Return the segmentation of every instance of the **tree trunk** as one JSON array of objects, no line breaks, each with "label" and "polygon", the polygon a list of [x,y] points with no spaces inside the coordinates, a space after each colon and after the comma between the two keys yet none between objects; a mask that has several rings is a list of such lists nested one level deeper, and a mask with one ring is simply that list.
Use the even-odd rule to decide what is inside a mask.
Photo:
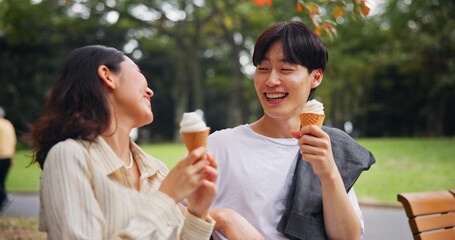
[{"label": "tree trunk", "polygon": [[247,103],[243,96],[242,79],[243,75],[241,71],[241,67],[239,61],[239,49],[237,45],[233,42],[231,42],[231,56],[230,54],[231,62],[231,73],[232,73],[228,103],[228,116],[227,121],[228,127],[233,127],[241,124],[245,122],[245,117],[243,113],[243,108],[248,107]]},{"label": "tree trunk", "polygon": [[174,140],[182,141],[179,130],[179,122],[188,104],[188,97],[187,78],[187,74],[185,60],[187,56],[185,51],[181,46],[177,51],[178,53],[178,57],[175,68],[176,70],[176,79],[173,92],[173,97],[175,101],[175,108],[174,117],[175,121],[174,136]]}]

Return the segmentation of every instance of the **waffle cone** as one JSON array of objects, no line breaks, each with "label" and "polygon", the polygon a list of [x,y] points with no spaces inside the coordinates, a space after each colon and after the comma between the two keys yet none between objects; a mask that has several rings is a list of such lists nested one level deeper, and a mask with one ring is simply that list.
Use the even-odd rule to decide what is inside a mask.
[{"label": "waffle cone", "polygon": [[325,115],[312,113],[301,113],[300,116],[301,127],[303,127],[309,125],[315,125],[321,127],[325,118]]},{"label": "waffle cone", "polygon": [[190,152],[195,149],[202,146],[206,147],[207,143],[207,138],[210,132],[209,126],[206,130],[194,132],[181,132],[182,137],[187,148],[189,152]]}]

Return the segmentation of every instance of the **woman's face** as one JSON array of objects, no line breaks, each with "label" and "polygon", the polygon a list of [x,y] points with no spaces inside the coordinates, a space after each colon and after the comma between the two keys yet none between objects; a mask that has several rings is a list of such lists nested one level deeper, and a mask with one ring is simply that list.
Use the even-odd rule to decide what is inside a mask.
[{"label": "woman's face", "polygon": [[273,118],[290,118],[298,116],[307,100],[310,90],[320,84],[314,78],[315,74],[319,74],[322,81],[322,71],[318,70],[309,73],[307,68],[301,65],[289,63],[285,58],[282,47],[281,41],[275,41],[266,54],[265,58],[257,67],[255,74],[254,81],[256,92],[266,115]]},{"label": "woman's face", "polygon": [[114,99],[115,103],[114,110],[117,114],[118,117],[124,117],[130,121],[132,127],[139,127],[151,123],[153,120],[153,114],[151,108],[150,98],[154,95],[153,91],[148,87],[146,78],[144,77],[139,68],[132,60],[125,56],[125,61],[121,62],[120,67],[120,72],[114,75],[117,77],[117,86],[114,92]]}]

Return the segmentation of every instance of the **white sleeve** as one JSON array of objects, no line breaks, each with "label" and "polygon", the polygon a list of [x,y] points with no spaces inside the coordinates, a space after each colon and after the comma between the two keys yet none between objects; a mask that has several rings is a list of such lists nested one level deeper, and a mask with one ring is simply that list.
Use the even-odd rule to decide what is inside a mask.
[{"label": "white sleeve", "polygon": [[348,193],[348,197],[359,219],[361,224],[362,232],[362,236],[364,232],[364,224],[363,215],[360,208],[355,192],[354,187],[352,187]]}]

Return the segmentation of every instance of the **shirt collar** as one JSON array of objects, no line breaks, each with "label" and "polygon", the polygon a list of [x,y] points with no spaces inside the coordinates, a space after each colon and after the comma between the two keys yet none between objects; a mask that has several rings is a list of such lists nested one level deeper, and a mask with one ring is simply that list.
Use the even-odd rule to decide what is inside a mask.
[{"label": "shirt collar", "polygon": [[[105,141],[101,136],[98,136],[95,142],[91,143],[84,141],[93,161],[99,168],[104,174],[109,175],[120,169],[126,167],[122,161]],[[141,179],[146,178],[152,176],[157,173],[159,169],[158,160],[154,158],[142,151],[139,146],[130,140],[130,149],[137,164],[141,173]]]}]

